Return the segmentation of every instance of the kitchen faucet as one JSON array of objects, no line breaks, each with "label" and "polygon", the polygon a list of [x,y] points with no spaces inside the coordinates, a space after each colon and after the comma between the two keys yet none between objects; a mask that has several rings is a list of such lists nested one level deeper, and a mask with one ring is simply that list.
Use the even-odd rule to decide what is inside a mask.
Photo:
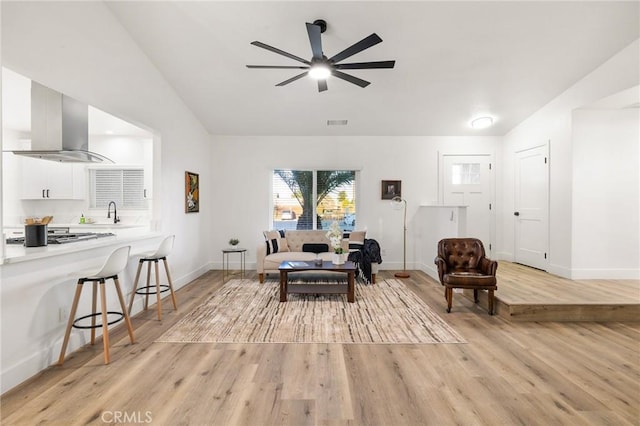
[{"label": "kitchen faucet", "polygon": [[110,201],[108,207],[107,218],[111,218],[110,213],[111,206],[113,203],[114,211],[114,224],[117,224],[120,220],[117,215],[117,211],[116,204],[114,201]]}]

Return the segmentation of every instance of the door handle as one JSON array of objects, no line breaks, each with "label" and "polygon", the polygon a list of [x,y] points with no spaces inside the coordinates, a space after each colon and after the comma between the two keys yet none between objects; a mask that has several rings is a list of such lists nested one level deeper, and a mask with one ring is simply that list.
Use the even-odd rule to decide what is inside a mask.
[{"label": "door handle", "polygon": [[516,212],[518,211],[514,212],[514,216],[519,216],[520,214],[520,212]]}]

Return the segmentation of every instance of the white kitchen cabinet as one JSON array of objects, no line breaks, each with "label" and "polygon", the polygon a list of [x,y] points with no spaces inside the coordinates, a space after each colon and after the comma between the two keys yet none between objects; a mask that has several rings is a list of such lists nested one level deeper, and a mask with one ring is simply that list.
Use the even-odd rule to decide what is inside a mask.
[{"label": "white kitchen cabinet", "polygon": [[74,199],[79,200],[85,198],[85,182],[84,165],[72,163],[63,163],[26,157],[22,157],[21,199],[53,199],[57,200],[64,199]]}]

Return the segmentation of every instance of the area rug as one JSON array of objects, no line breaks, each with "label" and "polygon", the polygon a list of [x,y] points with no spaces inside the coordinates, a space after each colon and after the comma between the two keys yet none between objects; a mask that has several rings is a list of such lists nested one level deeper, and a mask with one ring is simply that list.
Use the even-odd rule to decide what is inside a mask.
[{"label": "area rug", "polygon": [[213,294],[209,299],[189,313],[159,338],[157,342],[194,343],[345,343],[410,344],[467,343],[448,324],[399,280],[392,279],[382,280],[376,284],[355,283],[356,303],[348,303],[345,295],[289,294],[287,302],[279,302],[279,284],[273,280],[261,284],[257,281],[236,279],[228,282]]}]

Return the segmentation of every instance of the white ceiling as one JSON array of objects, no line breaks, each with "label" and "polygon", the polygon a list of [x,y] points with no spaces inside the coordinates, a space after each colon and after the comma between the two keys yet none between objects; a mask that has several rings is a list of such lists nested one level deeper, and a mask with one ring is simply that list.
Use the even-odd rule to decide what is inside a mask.
[{"label": "white ceiling", "polygon": [[[263,2],[171,2],[125,2],[107,3],[110,9],[211,134],[259,135],[502,135],[639,37],[639,2],[429,2],[307,1]],[[245,64],[299,65],[292,60],[249,44],[254,39],[310,60],[311,52],[304,22],[325,19],[329,25],[322,37],[324,54],[330,56],[375,32],[385,41],[352,57],[344,62],[397,60],[393,70],[355,70],[349,72],[372,83],[364,89],[338,79],[330,78],[328,92],[318,93],[316,83],[307,77],[280,88],[274,85],[298,74],[298,70],[246,69]],[[488,114],[497,118],[494,127],[480,131],[469,129],[469,122],[474,116]],[[326,127],[329,119],[348,119],[348,127]]]},{"label": "white ceiling", "polygon": [[[2,122],[3,128],[27,134],[31,131],[31,80],[7,68],[2,68]],[[102,136],[109,135],[148,138],[152,138],[152,133],[97,108],[88,106],[88,115],[89,133],[94,136]]]},{"label": "white ceiling", "polygon": [[[124,1],[105,4],[211,134],[255,135],[503,135],[640,36],[640,2],[549,1],[453,2],[286,1],[234,2],[208,1]],[[325,56],[331,56],[374,32],[385,41],[348,59],[343,62],[397,60],[395,69],[347,71],[372,83],[364,89],[333,77],[328,83],[329,91],[318,93],[316,82],[307,77],[280,88],[274,85],[300,73],[296,70],[246,69],[245,64],[300,65],[292,60],[249,44],[257,40],[310,60],[311,52],[304,22],[325,19],[329,25],[322,37]],[[476,131],[469,127],[470,119],[487,114],[496,118],[494,127]],[[101,132],[118,124],[99,112],[93,114],[92,129]],[[327,127],[327,120],[348,120],[349,125]],[[3,115],[5,127],[14,119],[7,119],[13,110],[5,106]],[[12,91],[6,83],[2,92]]]}]

